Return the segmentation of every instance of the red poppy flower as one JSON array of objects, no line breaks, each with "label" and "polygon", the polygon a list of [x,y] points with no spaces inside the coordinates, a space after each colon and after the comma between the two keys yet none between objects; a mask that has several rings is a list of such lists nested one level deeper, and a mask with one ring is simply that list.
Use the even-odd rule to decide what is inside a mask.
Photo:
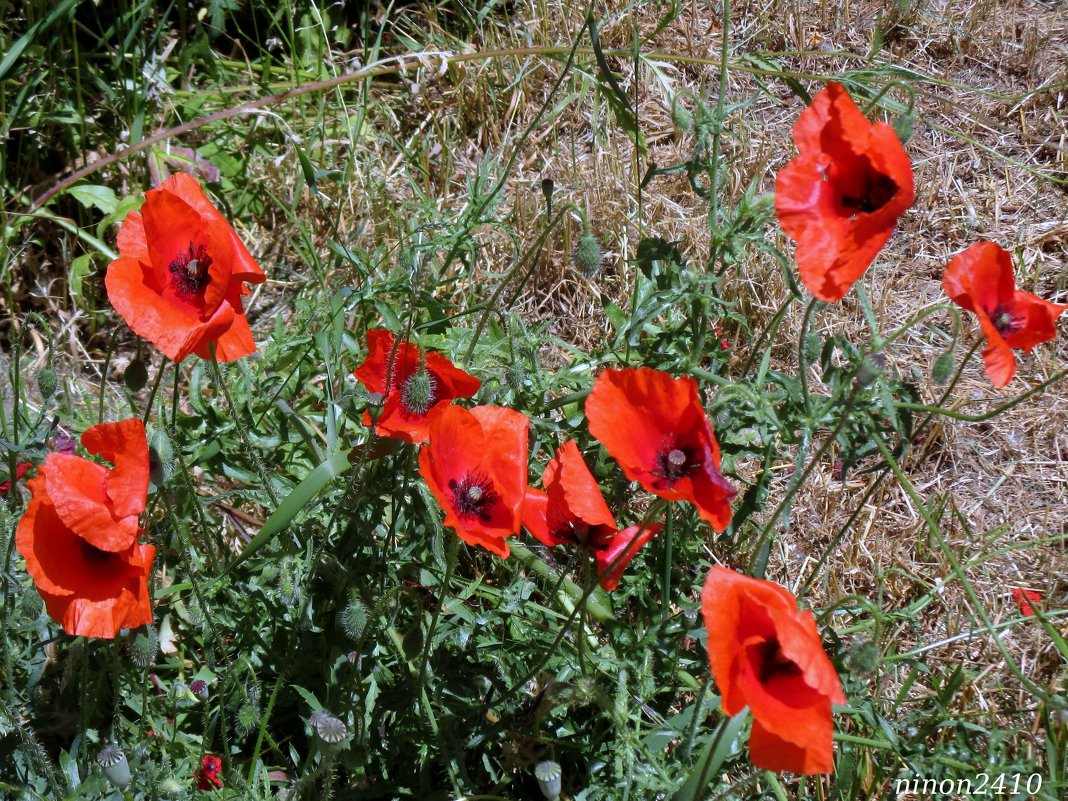
[{"label": "red poppy flower", "polygon": [[149,478],[149,452],[144,426],[139,418],[120,422],[97,425],[87,430],[81,439],[83,447],[114,465],[110,468],[81,457],[50,452],[36,477],[27,482],[32,497],[16,531],[16,543],[50,615],[71,635],[114,639],[119,630],[152,623],[152,611],[147,582],[156,548],[136,543],[141,533],[138,518],[145,508]]},{"label": "red poppy flower", "polygon": [[479,406],[469,410],[455,405],[442,405],[431,413],[428,420],[429,442],[419,453],[419,469],[430,490],[446,513],[444,524],[454,529],[459,537],[469,544],[481,546],[502,557],[507,557],[510,551],[506,539],[520,530],[527,480],[528,436],[529,419],[521,413],[503,407]]},{"label": "red poppy flower", "polygon": [[[20,463],[16,465],[15,481],[21,480],[27,471],[33,466],[32,463]],[[8,479],[0,483],[0,494],[6,494],[10,490],[12,483],[10,476]]]},{"label": "red poppy flower", "polygon": [[1012,348],[1029,351],[1037,344],[1056,337],[1055,321],[1068,307],[1047,301],[1016,289],[1011,255],[995,243],[979,242],[956,255],[948,264],[943,277],[943,289],[956,304],[977,315],[987,346],[983,352],[986,373],[996,387],[1005,387],[1015,375],[1016,366]]},{"label": "red poppy flower", "polygon": [[128,214],[116,238],[120,256],[108,266],[105,282],[110,302],[136,334],[152,342],[170,359],[179,363],[191,353],[210,359],[210,344],[214,343],[217,361],[232,362],[257,350],[240,299],[249,292],[244,283],[263,283],[266,277],[239,237],[204,194],[196,180],[185,173],[177,173],[146,194],[141,211]]},{"label": "red poppy flower", "polygon": [[569,439],[557,451],[546,467],[542,480],[547,492],[528,488],[523,514],[523,523],[538,540],[549,546],[572,544],[588,547],[595,556],[603,588],[611,592],[617,587],[627,564],[639,549],[662,528],[661,524],[651,524],[642,530],[638,525],[620,531],[595,479],[589,470],[575,442]]},{"label": "red poppy flower", "polygon": [[721,694],[723,713],[734,716],[748,705],[754,719],[749,746],[752,764],[763,769],[808,774],[833,772],[833,738],[832,705],[846,702],[837,673],[823,650],[812,612],[798,610],[795,598],[781,586],[717,566],[712,568],[702,591],[702,611],[708,635],[707,644],[711,671]]},{"label": "red poppy flower", "polygon": [[777,176],[775,202],[777,216],[785,233],[797,243],[796,258],[801,279],[814,296],[825,301],[839,301],[864,273],[893,232],[898,218],[911,206],[915,198],[911,163],[893,128],[886,123],[869,123],[840,84],[832,83],[814,97],[810,106],[802,112],[792,131],[799,153]]},{"label": "red poppy flower", "polygon": [[222,769],[222,763],[219,757],[208,754],[203,757],[200,767],[193,774],[198,789],[209,791],[215,788],[221,788],[223,783],[219,775]]},{"label": "red poppy flower", "polygon": [[1032,602],[1042,600],[1042,595],[1035,591],[1018,588],[1014,588],[1012,592],[1012,596],[1020,611],[1021,615],[1026,616],[1034,616],[1035,612]]},{"label": "red poppy flower", "polygon": [[591,434],[600,441],[621,466],[628,479],[638,482],[652,493],[668,500],[687,500],[696,505],[700,517],[722,532],[731,520],[730,502],[736,492],[720,474],[720,449],[699,399],[697,383],[690,377],[674,378],[663,372],[643,367],[620,370],[607,369],[598,376],[585,407]]},{"label": "red poppy flower", "polygon": [[[457,368],[445,357],[430,351],[422,357],[418,349],[407,341],[395,345],[394,335],[389,330],[373,329],[367,332],[368,357],[354,372],[355,376],[369,391],[384,396],[384,404],[377,419],[376,431],[379,435],[414,443],[426,442],[428,435],[427,421],[431,411],[458,398],[472,397],[480,387],[480,380]],[[363,425],[372,425],[371,416],[365,411]]]}]

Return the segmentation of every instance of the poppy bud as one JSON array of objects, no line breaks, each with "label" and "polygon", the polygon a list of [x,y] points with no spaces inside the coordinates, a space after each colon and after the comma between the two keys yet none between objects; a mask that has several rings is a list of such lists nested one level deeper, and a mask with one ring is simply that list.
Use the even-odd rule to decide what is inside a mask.
[{"label": "poppy bud", "polygon": [[38,389],[43,399],[48,400],[55,393],[57,386],[57,376],[55,371],[49,363],[37,374],[37,383]]},{"label": "poppy bud", "polygon": [[857,385],[862,388],[870,385],[881,376],[886,365],[886,357],[879,353],[873,353],[865,357],[862,363],[855,380]]},{"label": "poppy bud", "polygon": [[550,760],[546,760],[537,764],[535,768],[535,777],[544,796],[549,801],[558,801],[561,792],[562,780],[562,770],[559,764]]},{"label": "poppy bud", "polygon": [[518,362],[514,362],[505,368],[505,380],[514,393],[518,393],[522,391],[526,381],[527,375],[525,368]]},{"label": "poppy bud", "polygon": [[601,249],[597,240],[589,229],[587,228],[580,237],[579,242],[573,257],[575,267],[584,276],[591,279],[595,278],[601,270],[603,257]]},{"label": "poppy bud", "polygon": [[877,671],[880,661],[880,650],[873,642],[862,640],[852,646],[847,653],[845,659],[845,665],[851,674],[858,677],[869,676]]},{"label": "poppy bud", "polygon": [[932,372],[932,380],[939,385],[945,385],[949,380],[951,374],[955,366],[954,352],[952,348],[940,355],[933,365]]},{"label": "poppy bud", "polygon": [[359,598],[353,595],[348,603],[342,611],[340,617],[340,623],[347,636],[354,640],[358,640],[364,632],[368,619],[368,610]]},{"label": "poppy bud", "polygon": [[186,787],[173,777],[168,777],[161,781],[158,787],[160,794],[165,798],[175,798],[184,795],[187,791]]},{"label": "poppy bud", "polygon": [[422,415],[427,413],[437,400],[436,379],[425,369],[425,365],[416,370],[403,384],[401,398],[402,405],[416,415]]},{"label": "poppy bud", "polygon": [[114,743],[109,743],[103,747],[97,756],[97,762],[103,769],[106,777],[115,788],[123,791],[131,782],[131,773],[126,756],[122,748]]},{"label": "poppy bud", "polygon": [[129,390],[135,392],[140,390],[146,385],[148,378],[147,368],[143,360],[136,358],[130,362],[125,371],[123,377],[124,383]]},{"label": "poppy bud", "polygon": [[154,663],[158,652],[159,639],[152,626],[148,625],[136,633],[127,645],[127,652],[132,662],[139,667],[146,668]]},{"label": "poppy bud", "polygon": [[239,733],[243,736],[248,736],[251,732],[255,730],[259,723],[261,718],[259,709],[251,703],[246,703],[239,708],[236,719],[236,727]]},{"label": "poppy bud", "polygon": [[673,124],[677,130],[683,133],[688,133],[694,130],[694,117],[691,111],[676,99],[672,101],[671,114]]},{"label": "poppy bud", "polygon": [[550,178],[544,178],[541,183],[541,187],[547,206],[551,214],[552,200],[554,189],[554,181]]},{"label": "poppy bud", "polygon": [[195,679],[189,684],[189,689],[198,700],[203,701],[208,700],[210,694],[208,683],[203,679]]}]

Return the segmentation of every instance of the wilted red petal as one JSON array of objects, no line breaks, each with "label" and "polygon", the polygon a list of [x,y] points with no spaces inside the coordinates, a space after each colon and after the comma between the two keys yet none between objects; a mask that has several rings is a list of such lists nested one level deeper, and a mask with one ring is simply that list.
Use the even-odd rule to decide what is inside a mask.
[{"label": "wilted red petal", "polygon": [[1020,588],[1014,588],[1012,592],[1012,596],[1020,611],[1023,616],[1034,616],[1035,612],[1034,608],[1031,602],[1042,600],[1042,595],[1037,592]]}]

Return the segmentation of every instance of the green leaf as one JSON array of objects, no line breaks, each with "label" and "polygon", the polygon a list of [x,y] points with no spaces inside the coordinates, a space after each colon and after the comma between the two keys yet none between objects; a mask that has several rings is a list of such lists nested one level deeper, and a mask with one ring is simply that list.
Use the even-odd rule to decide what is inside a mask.
[{"label": "green leaf", "polygon": [[89,309],[89,305],[86,301],[84,294],[84,281],[93,271],[93,261],[92,254],[87,253],[76,257],[72,260],[68,276],[69,291],[74,302],[83,309]]},{"label": "green leaf", "polygon": [[228,568],[228,572],[257,552],[276,536],[287,528],[291,521],[320,494],[333,479],[350,469],[349,451],[344,451],[333,456],[312,470],[309,474],[279,505],[266,522],[261,530],[244,549],[239,556]]},{"label": "green leaf", "polygon": [[119,202],[113,190],[109,187],[100,185],[80,184],[70,188],[68,192],[87,208],[95,208],[106,215],[112,214],[116,209]]},{"label": "green leaf", "polygon": [[702,752],[693,771],[682,788],[672,797],[672,801],[696,801],[704,797],[704,792],[709,780],[717,775],[725,760],[734,752],[738,735],[748,719],[748,707],[737,715],[720,723],[720,727]]}]

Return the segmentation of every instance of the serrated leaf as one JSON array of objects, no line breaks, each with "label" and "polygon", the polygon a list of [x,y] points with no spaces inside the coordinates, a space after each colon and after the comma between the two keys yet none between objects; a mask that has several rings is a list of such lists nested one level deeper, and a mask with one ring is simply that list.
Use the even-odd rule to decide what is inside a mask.
[{"label": "serrated leaf", "polygon": [[80,202],[86,209],[95,208],[105,215],[111,215],[116,209],[119,202],[113,190],[109,187],[98,185],[79,184],[70,188],[68,192]]}]

